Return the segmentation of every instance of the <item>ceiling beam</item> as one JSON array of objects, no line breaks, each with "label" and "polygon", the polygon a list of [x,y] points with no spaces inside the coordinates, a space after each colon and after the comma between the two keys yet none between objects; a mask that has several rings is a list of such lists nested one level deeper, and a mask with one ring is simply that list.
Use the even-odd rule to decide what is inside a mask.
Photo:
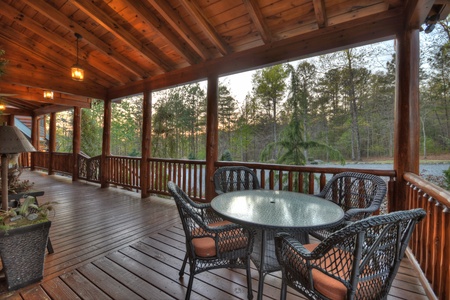
[{"label": "ceiling beam", "polygon": [[11,115],[28,116],[33,116],[33,112],[29,110],[18,109],[10,108],[7,107],[5,110],[0,111],[0,115]]},{"label": "ceiling beam", "polygon": [[171,8],[167,1],[153,0],[147,0],[152,6],[164,19],[180,36],[186,44],[187,43],[193,49],[194,49],[199,56],[204,60],[208,60],[211,58],[211,54],[202,43],[194,32],[190,28],[181,18],[177,12],[177,11]]},{"label": "ceiling beam", "polygon": [[19,84],[20,85],[34,87],[42,87],[46,86],[50,90],[67,93],[98,99],[105,99],[107,90],[103,87],[99,85],[91,84],[84,82],[73,81],[70,77],[64,78],[60,76],[37,71],[29,68],[24,69],[20,66],[16,66],[9,63],[7,71],[2,77],[2,81]]},{"label": "ceiling beam", "polygon": [[66,106],[54,105],[48,105],[50,106],[45,106],[34,110],[33,112],[35,116],[38,116],[47,114],[52,113],[56,113],[67,110],[67,108]]},{"label": "ceiling beam", "polygon": [[424,22],[429,13],[433,6],[435,0],[412,0],[407,2],[406,13],[406,17],[405,22],[406,28],[414,30],[419,29]]},{"label": "ceiling beam", "polygon": [[137,64],[117,52],[113,48],[72,20],[66,17],[66,16],[44,0],[22,0],[22,1],[48,18],[53,22],[73,33],[78,33],[82,35],[84,40],[88,42],[96,50],[112,59],[123,68],[136,75],[139,79],[146,78],[151,75]]},{"label": "ceiling beam", "polygon": [[[121,87],[113,87],[108,90],[108,94],[112,99],[119,98],[148,91],[163,89],[182,84],[203,80],[212,74],[221,76],[294,60],[301,59],[328,53],[394,38],[402,29],[401,14],[403,9],[395,9],[388,12],[380,13],[330,27],[326,27],[304,35],[274,42],[249,50],[231,54],[224,58],[216,59],[161,75],[157,75],[141,82],[132,83]],[[370,21],[371,26],[361,26]],[[358,34],[355,34],[355,28],[358,28]]]},{"label": "ceiling beam", "polygon": [[219,51],[224,56],[231,52],[231,50],[227,43],[219,36],[213,26],[208,22],[207,18],[203,15],[202,11],[198,8],[197,4],[191,0],[179,0],[191,16],[206,35]]},{"label": "ceiling beam", "polygon": [[191,65],[199,62],[200,58],[195,54],[192,51],[187,44],[183,44],[179,37],[173,33],[173,31],[167,27],[166,23],[162,21],[158,18],[145,6],[143,2],[139,1],[128,1],[129,7],[133,9],[134,13],[146,22],[152,30],[158,33],[165,40],[171,45],[178,54],[186,59]]},{"label": "ceiling beam", "polygon": [[46,103],[54,104],[55,102],[64,106],[68,106],[72,107],[75,106],[83,108],[91,108],[91,100],[90,98],[73,95],[69,95],[57,92],[54,91],[53,100],[48,100],[43,98],[43,90],[35,88],[6,83],[4,82],[0,82],[0,94],[11,94],[10,98],[14,98],[31,102]]},{"label": "ceiling beam", "polygon": [[327,26],[327,22],[326,9],[324,0],[313,0],[314,11],[316,18],[317,23],[319,28],[323,28]]},{"label": "ceiling beam", "polygon": [[139,52],[150,61],[156,65],[156,67],[162,71],[166,72],[175,69],[169,62],[169,59],[158,49],[155,47],[151,50],[145,46],[127,30],[114,20],[106,13],[90,1],[88,0],[72,0],[72,3],[96,22],[106,29],[117,38]]},{"label": "ceiling beam", "polygon": [[[24,77],[29,77],[27,72],[35,72],[55,77],[62,81],[61,70],[66,70],[67,77],[66,77],[68,85],[79,84],[77,85],[106,86],[111,86],[112,84],[95,73],[93,69],[89,67],[83,67],[87,70],[93,71],[88,78],[87,76],[82,83],[73,81],[70,76],[70,66],[73,62],[65,57],[51,50],[46,51],[41,44],[37,44],[31,43],[31,40],[19,33],[15,32],[16,39],[6,36],[8,34],[14,36],[11,32],[11,28],[0,31],[0,40],[4,39],[8,41],[3,48],[5,51],[5,57],[9,62],[7,66],[5,76],[14,72],[17,76],[24,72]],[[32,82],[23,82],[19,80],[12,83],[38,87],[44,89],[55,89],[51,81],[44,81],[38,84]],[[26,43],[18,44],[17,40],[23,40],[30,41],[31,45]]]},{"label": "ceiling beam", "polygon": [[272,36],[270,30],[265,21],[260,9],[259,10],[259,5],[256,0],[243,0],[248,12],[251,19],[256,28],[259,32],[261,37],[265,44],[269,44],[272,40]]}]

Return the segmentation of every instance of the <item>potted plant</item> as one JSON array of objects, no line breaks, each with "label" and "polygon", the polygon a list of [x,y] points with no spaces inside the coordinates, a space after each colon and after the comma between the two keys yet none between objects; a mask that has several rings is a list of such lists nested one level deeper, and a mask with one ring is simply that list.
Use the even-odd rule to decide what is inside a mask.
[{"label": "potted plant", "polygon": [[13,290],[18,289],[32,283],[39,281],[43,278],[43,273],[45,254],[51,222],[48,218],[48,213],[53,210],[53,203],[46,203],[38,206],[35,197],[28,196],[15,208],[11,208],[6,211],[0,211],[0,254],[2,262],[4,275],[6,279],[8,290]]}]

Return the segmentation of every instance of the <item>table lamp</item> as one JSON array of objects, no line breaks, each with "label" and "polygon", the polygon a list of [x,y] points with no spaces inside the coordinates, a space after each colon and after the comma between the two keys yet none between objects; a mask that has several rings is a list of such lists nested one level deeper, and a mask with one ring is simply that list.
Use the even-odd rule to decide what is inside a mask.
[{"label": "table lamp", "polygon": [[0,144],[1,164],[2,198],[2,210],[8,210],[8,167],[9,165],[8,154],[15,154],[25,152],[35,152],[36,150],[18,128],[14,126],[0,125]]}]

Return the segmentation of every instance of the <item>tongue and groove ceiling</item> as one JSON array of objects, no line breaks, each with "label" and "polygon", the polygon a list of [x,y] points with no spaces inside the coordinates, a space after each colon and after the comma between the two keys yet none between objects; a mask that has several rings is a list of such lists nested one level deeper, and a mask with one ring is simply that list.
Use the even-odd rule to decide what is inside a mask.
[{"label": "tongue and groove ceiling", "polygon": [[[0,0],[0,49],[6,50],[2,58],[9,60],[4,75],[0,77],[0,95],[3,103],[7,105],[6,114],[37,115],[64,110],[74,106],[89,107],[91,99],[117,98],[151,89],[157,89],[204,78],[212,74],[233,73],[271,64],[328,52],[347,47],[393,38],[403,28],[419,28],[428,17],[438,14],[441,19],[447,16],[450,5],[448,0],[429,1],[370,0],[134,0]],[[77,61],[77,53],[75,32],[83,37],[79,41],[79,62],[85,70],[85,78],[83,82],[72,81],[69,68]],[[43,90],[54,90],[54,100],[48,100],[43,98]]]}]

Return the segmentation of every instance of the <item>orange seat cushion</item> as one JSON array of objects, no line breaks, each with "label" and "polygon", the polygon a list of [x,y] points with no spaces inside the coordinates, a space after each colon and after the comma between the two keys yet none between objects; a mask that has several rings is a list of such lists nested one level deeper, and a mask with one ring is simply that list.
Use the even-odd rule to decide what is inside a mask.
[{"label": "orange seat cushion", "polygon": [[[314,288],[323,295],[328,298],[332,300],[341,300],[346,298],[347,293],[347,289],[345,285],[340,282],[316,269],[312,269],[312,274],[313,278]],[[313,251],[319,244],[307,244],[303,246],[310,251]],[[331,261],[326,261],[323,265],[330,265]]]},{"label": "orange seat cushion", "polygon": [[[202,257],[213,257],[217,255],[215,241],[212,237],[204,237],[200,238],[196,238],[192,239],[192,243],[194,247],[194,251],[197,256]],[[223,243],[219,245],[221,251],[229,251],[242,248],[246,245],[247,241],[244,237],[239,237],[234,239],[235,240],[225,244]],[[230,222],[225,220],[220,222],[212,223],[208,224],[208,226],[213,227],[217,227],[232,224],[234,224]],[[193,235],[198,235],[200,231],[198,231]]]}]

